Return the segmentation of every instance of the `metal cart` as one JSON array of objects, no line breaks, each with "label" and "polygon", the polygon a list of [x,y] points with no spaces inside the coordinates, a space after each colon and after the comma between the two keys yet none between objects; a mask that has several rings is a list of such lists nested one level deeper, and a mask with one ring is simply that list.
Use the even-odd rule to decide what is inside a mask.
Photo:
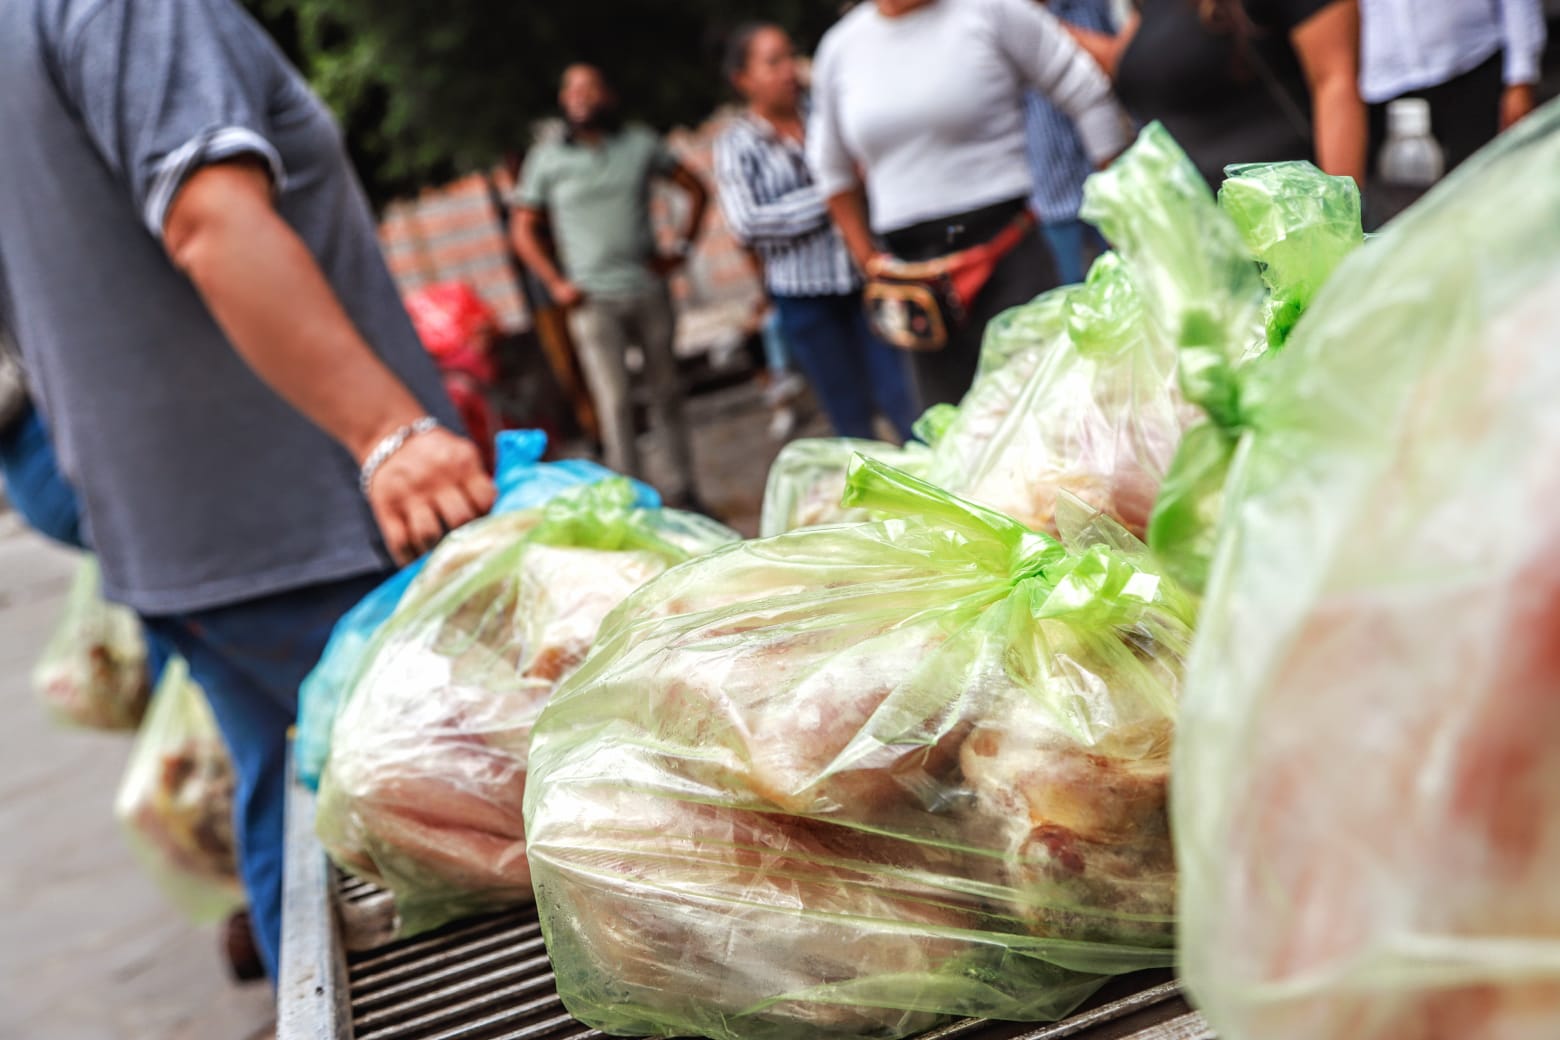
[{"label": "metal cart", "polygon": [[[339,872],[329,863],[313,833],[314,798],[301,784],[290,787],[278,1040],[595,1040],[606,1037],[571,1018],[558,995],[533,907],[468,921],[411,940],[393,941],[393,908],[388,894]],[[1169,973],[1155,972],[1114,980],[1089,1005],[1066,1021],[1043,1025],[963,1020],[921,1035],[921,1040],[1214,1040],[1204,1021],[1187,1006]]]}]

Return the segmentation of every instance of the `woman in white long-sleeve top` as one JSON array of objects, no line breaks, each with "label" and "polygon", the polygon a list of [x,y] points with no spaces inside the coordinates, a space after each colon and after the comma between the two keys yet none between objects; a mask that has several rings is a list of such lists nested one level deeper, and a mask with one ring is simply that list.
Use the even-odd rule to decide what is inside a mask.
[{"label": "woman in white long-sleeve top", "polygon": [[800,85],[791,41],[782,29],[758,22],[738,29],[729,42],[725,74],[749,106],[716,140],[715,164],[718,195],[733,233],[758,254],[785,344],[808,379],[839,436],[873,439],[875,413],[886,417],[901,439],[909,439],[918,410],[905,357],[871,334],[861,300],[862,281],[830,220],[824,197],[814,182],[805,159]]},{"label": "woman in white long-sleeve top", "polygon": [[814,70],[814,111],[809,133],[809,156],[815,177],[856,264],[869,274],[904,272],[901,262],[934,262],[913,271],[941,284],[946,331],[911,356],[924,403],[956,402],[972,382],[985,323],[1002,310],[1027,301],[1056,283],[1052,261],[1026,214],[1033,183],[1025,139],[1025,94],[1030,88],[1045,94],[1073,121],[1092,161],[1104,164],[1128,144],[1129,126],[1101,70],[1036,0],[875,0],[850,11],[822,40]]}]

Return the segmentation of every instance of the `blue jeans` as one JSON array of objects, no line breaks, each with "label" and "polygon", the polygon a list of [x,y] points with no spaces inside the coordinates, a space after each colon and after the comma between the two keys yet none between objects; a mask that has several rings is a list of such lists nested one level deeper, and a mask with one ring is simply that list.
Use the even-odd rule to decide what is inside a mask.
[{"label": "blue jeans", "polygon": [[15,509],[29,526],[50,539],[78,549],[84,548],[77,496],[60,472],[51,440],[41,418],[35,409],[30,409],[0,435],[0,475],[4,479],[7,495]]},{"label": "blue jeans", "polygon": [[920,411],[906,356],[872,335],[859,293],[839,296],[799,297],[775,297],[781,331],[792,357],[807,378],[838,436],[866,439],[874,439],[873,413],[882,413],[902,439],[909,440]]},{"label": "blue jeans", "polygon": [[[4,481],[8,498],[24,521],[37,532],[54,541],[79,550],[87,550],[81,527],[81,515],[76,493],[60,472],[52,442],[37,410],[30,409],[0,436],[0,476]],[[148,672],[154,688],[172,652],[166,643],[147,629]]]},{"label": "blue jeans", "polygon": [[203,687],[232,758],[236,774],[235,819],[241,875],[247,895],[255,939],[270,978],[276,979],[280,944],[284,847],[285,761],[288,731],[296,719],[299,686],[319,659],[337,620],[390,575],[377,574],[276,595],[250,602],[186,615],[146,619],[150,629],[169,643],[188,660],[192,677]]},{"label": "blue jeans", "polygon": [[1083,282],[1086,276],[1086,245],[1090,255],[1097,254],[1105,248],[1103,241],[1094,229],[1079,219],[1071,219],[1043,224],[1042,229],[1049,247],[1053,255],[1060,284],[1065,285]]},{"label": "blue jeans", "polygon": [[780,327],[780,319],[778,310],[772,309],[762,322],[761,335],[766,362],[766,366],[771,374],[778,376],[785,374],[790,366],[788,353],[784,337]]}]

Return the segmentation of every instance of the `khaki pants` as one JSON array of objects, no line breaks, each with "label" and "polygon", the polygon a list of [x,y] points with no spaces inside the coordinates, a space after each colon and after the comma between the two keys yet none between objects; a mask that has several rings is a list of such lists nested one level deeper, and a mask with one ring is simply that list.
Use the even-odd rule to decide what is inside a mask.
[{"label": "khaki pants", "polygon": [[570,314],[570,329],[598,415],[607,467],[641,479],[645,476],[639,454],[634,419],[634,403],[626,357],[629,346],[639,346],[645,361],[641,378],[649,392],[652,430],[668,439],[668,451],[679,486],[663,489],[671,497],[694,491],[695,483],[691,446],[674,352],[675,310],[665,283],[642,295],[623,297],[592,297]]}]

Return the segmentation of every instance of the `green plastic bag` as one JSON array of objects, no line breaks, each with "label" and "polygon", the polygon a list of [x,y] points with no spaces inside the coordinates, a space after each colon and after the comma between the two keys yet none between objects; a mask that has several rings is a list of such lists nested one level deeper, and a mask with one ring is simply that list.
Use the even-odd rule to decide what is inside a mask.
[{"label": "green plastic bag", "polygon": [[1262,276],[1271,293],[1267,321],[1267,341],[1270,348],[1281,349],[1312,300],[1344,259],[1364,242],[1359,191],[1352,177],[1328,176],[1307,161],[1231,166],[1219,193],[1219,206],[1233,218],[1249,251],[1262,267]]},{"label": "green plastic bag", "polygon": [[1109,168],[1088,178],[1081,216],[1097,226],[1128,265],[1147,320],[1158,325],[1164,338],[1179,350],[1184,395],[1216,417],[1238,413],[1237,389],[1228,378],[1230,363],[1265,350],[1263,319],[1266,296],[1256,267],[1233,221],[1219,208],[1203,177],[1162,125],[1156,122],[1144,129],[1133,146]]},{"label": "green plastic bag", "polygon": [[432,554],[393,616],[377,633],[335,723],[319,794],[317,830],[331,856],[344,867],[393,891],[403,934],[417,933],[466,915],[529,901],[531,892],[521,808],[531,727],[545,700],[589,652],[601,621],[630,592],[668,567],[736,539],[734,532],[696,515],[637,507],[631,482],[618,478],[563,493],[544,507],[486,518],[456,532]]},{"label": "green plastic bag", "polygon": [[607,1033],[771,1040],[837,1035],[905,1036],[953,1015],[1042,1020],[1065,1015],[1112,974],[1170,965],[1174,880],[1165,806],[1168,751],[1191,609],[1184,596],[1148,568],[1140,544],[1080,504],[1063,511],[1065,544],[868,459],[857,459],[845,503],[895,518],[876,523],[816,529],[730,547],[672,570],[631,597],[605,625],[595,653],[548,705],[535,729],[525,809],[538,906],[561,997],[572,1014]]},{"label": "green plastic bag", "polygon": [[[1250,420],[1252,385],[1341,261],[1363,241],[1358,190],[1351,179],[1330,177],[1304,162],[1232,166],[1215,207],[1201,177],[1160,127],[1151,127],[1121,165],[1091,181],[1087,211],[1108,225],[1108,232],[1136,238],[1129,248],[1146,285],[1145,311],[1180,343],[1180,379],[1186,398],[1205,412],[1205,421],[1188,431],[1165,477],[1148,526],[1148,542],[1176,578],[1195,592],[1204,588],[1228,469],[1240,434]],[[1173,213],[1177,219],[1155,222],[1144,214]],[[1271,292],[1265,298],[1255,273]]]},{"label": "green plastic bag", "polygon": [[1560,532],[1560,421],[1560,107],[1548,106],[1499,139],[1343,264],[1259,382],[1260,400],[1236,452],[1175,752],[1175,830],[1181,868],[1183,977],[1222,1040],[1549,1040],[1560,1035]]},{"label": "green plastic bag", "polygon": [[1174,362],[1183,399],[1203,411],[1206,423],[1189,427],[1163,475],[1147,526],[1147,541],[1173,577],[1195,591],[1203,586],[1212,536],[1207,516],[1216,514],[1229,454],[1244,416],[1239,368],[1266,350],[1264,319],[1266,296],[1257,267],[1231,218],[1220,209],[1201,174],[1161,125],[1154,122],[1112,167],[1086,181],[1083,217],[1097,225],[1129,264],[1145,320],[1177,354]]},{"label": "green plastic bag", "polygon": [[131,611],[102,599],[101,576],[96,557],[86,556],[79,565],[58,626],[32,673],[33,690],[55,720],[70,725],[106,731],[133,731],[142,723],[151,693],[147,649],[139,618]]},{"label": "green plastic bag", "polygon": [[1069,302],[1081,287],[1065,286],[1047,293],[1028,304],[1009,309],[992,320],[986,328],[977,377],[958,406],[936,405],[917,422],[916,434],[932,448],[932,458],[923,474],[933,483],[946,488],[965,478],[983,457],[1020,402],[1025,385],[1046,358],[1066,345]]},{"label": "green plastic bag", "polygon": [[845,508],[841,503],[850,464],[857,454],[886,461],[907,472],[924,473],[931,461],[927,445],[912,442],[901,447],[879,441],[844,438],[821,438],[794,440],[783,449],[770,469],[763,501],[759,534],[769,537],[805,528],[842,523],[862,522],[872,518],[866,511]]},{"label": "green plastic bag", "polygon": [[984,332],[977,373],[978,380],[1007,367],[1031,351],[1045,348],[1066,335],[1070,312],[1069,303],[1076,290],[1076,286],[1063,286],[1038,296],[1035,300],[1003,312],[989,322]]},{"label": "green plastic bag", "polygon": [[115,813],[134,852],[174,904],[198,924],[220,921],[246,904],[238,874],[234,816],[235,775],[230,758],[202,689],[190,678],[187,663],[177,656],[168,662],[146,719],[138,735],[115,802]]},{"label": "green plastic bag", "polygon": [[1058,495],[1075,496],[1142,537],[1161,481],[1172,460],[1184,429],[1197,415],[1182,399],[1177,386],[1176,349],[1143,317],[1133,275],[1118,256],[1107,253],[1096,262],[1086,282],[1038,304],[1049,309],[1060,299],[1061,328],[1021,381],[1002,420],[973,452],[960,451],[966,443],[939,442],[930,476],[934,482],[1040,530],[1055,533]]}]

